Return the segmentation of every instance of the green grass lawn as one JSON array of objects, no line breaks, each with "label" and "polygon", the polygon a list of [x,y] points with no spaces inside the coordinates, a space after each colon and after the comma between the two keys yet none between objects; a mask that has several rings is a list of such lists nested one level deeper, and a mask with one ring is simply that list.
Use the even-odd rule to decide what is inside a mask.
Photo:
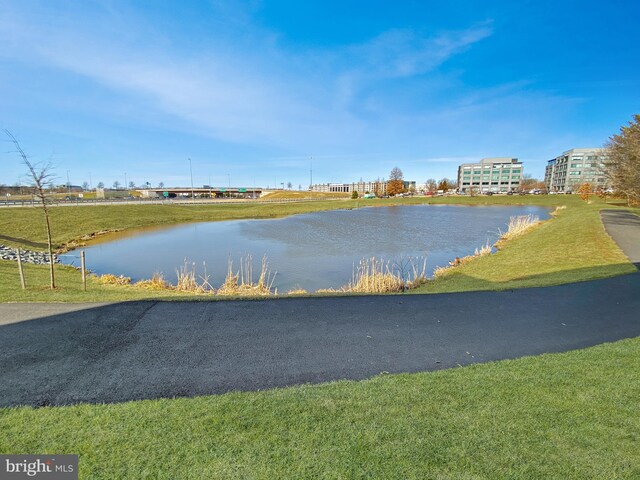
[{"label": "green grass lawn", "polygon": [[410,293],[433,293],[478,290],[489,290],[544,286],[590,280],[635,272],[635,268],[607,234],[601,221],[599,211],[606,205],[596,198],[589,204],[576,197],[557,196],[567,208],[559,211],[556,217],[539,225],[523,236],[504,243],[496,254],[478,258],[455,269],[425,286]]},{"label": "green grass lawn", "polygon": [[[556,217],[535,228],[525,236],[506,243],[499,252],[464,265],[412,292],[423,293],[507,289],[550,285],[608,277],[632,272],[636,270],[606,233],[599,217],[599,210],[604,207],[615,209],[595,197],[589,205],[577,196],[533,196],[452,197],[325,201],[275,204],[169,205],[128,205],[77,207],[62,207],[51,210],[55,242],[58,247],[88,234],[106,230],[118,230],[195,221],[223,220],[245,218],[263,218],[339,208],[427,203],[440,204],[497,205],[529,204],[552,207],[563,205],[567,207]],[[28,289],[21,291],[16,262],[0,261],[0,302],[17,301],[114,301],[157,298],[175,299],[212,298],[168,291],[151,291],[128,287],[106,286],[89,277],[88,292],[82,292],[80,274],[70,267],[56,266],[58,287],[54,292],[49,289],[47,267],[29,265],[25,267]],[[45,240],[40,210],[21,209],[0,209],[0,243],[30,248],[43,248]]]},{"label": "green grass lawn", "polygon": [[194,398],[140,401],[111,405],[82,405],[63,407],[0,409],[0,453],[75,453],[80,455],[80,478],[111,479],[292,478],[577,479],[640,478],[640,381],[640,338],[561,354],[551,354],[430,373],[385,375],[361,382],[347,382]]},{"label": "green grass lawn", "polygon": [[[640,337],[563,354],[551,354],[430,373],[383,375],[367,380],[184,399],[163,399],[108,405],[0,409],[0,453],[80,453],[80,478],[436,478],[592,479],[640,478],[640,381]],[[573,196],[520,197],[462,197],[429,199],[431,203],[496,204],[528,203],[548,206],[567,205],[558,216],[506,245],[497,254],[475,260],[418,290],[423,293],[547,285],[627,273],[636,271],[604,231],[597,212],[604,206],[597,199],[589,205]],[[164,206],[67,207],[56,210],[56,242],[60,245],[84,234],[102,230],[189,221],[276,216],[331,208],[425,202],[415,198],[398,200],[351,201],[259,206],[190,207]],[[188,298],[171,292],[147,292],[128,287],[104,286],[90,278],[87,293],[81,292],[79,273],[69,267],[57,267],[59,289],[48,291],[46,267],[27,265],[28,290],[20,291],[16,263],[0,261],[0,301],[102,301],[157,297]],[[7,243],[6,236],[25,248],[44,239],[36,224],[37,211],[0,209],[0,243]],[[71,215],[86,210],[78,226]]]}]

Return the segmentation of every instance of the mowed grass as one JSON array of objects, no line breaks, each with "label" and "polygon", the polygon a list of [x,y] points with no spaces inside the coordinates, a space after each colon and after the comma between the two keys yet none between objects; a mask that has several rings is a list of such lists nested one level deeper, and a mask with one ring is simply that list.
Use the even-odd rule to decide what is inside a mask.
[{"label": "mowed grass", "polygon": [[[599,216],[600,208],[617,208],[594,197],[590,203],[584,202],[577,195],[535,196],[452,197],[322,201],[264,204],[164,205],[127,205],[56,208],[52,210],[54,241],[58,247],[88,234],[106,230],[127,230],[148,226],[157,226],[186,222],[224,220],[246,218],[270,218],[300,213],[333,209],[417,204],[502,205],[530,204],[549,207],[566,206],[556,217],[536,227],[521,237],[505,243],[496,254],[480,258],[457,268],[409,293],[433,293],[478,290],[493,290],[552,285],[607,277],[634,272],[635,268],[606,233]],[[103,285],[89,277],[87,292],[82,291],[80,273],[70,267],[56,266],[58,288],[54,291],[48,289],[48,267],[29,265],[25,267],[28,289],[21,290],[16,262],[0,261],[0,301],[115,301],[156,298],[175,299],[208,299],[212,298],[170,291],[151,291],[125,286]],[[39,209],[0,209],[0,243],[30,248],[44,248],[45,236]],[[167,278],[174,283],[176,278]]]},{"label": "mowed grass", "polygon": [[325,478],[588,479],[634,479],[640,477],[640,381],[640,338],[559,354],[551,354],[430,373],[382,375],[369,380],[192,398],[139,401],[120,404],[36,408],[0,408],[0,453],[74,453],[80,455],[80,478],[104,479]]},{"label": "mowed grass", "polygon": [[532,228],[523,236],[503,243],[495,254],[484,256],[451,270],[422,288],[410,291],[410,293],[433,293],[475,290],[495,290],[545,286],[603,278],[635,272],[635,268],[606,232],[600,218],[600,210],[607,205],[595,198],[588,204],[576,196],[561,197],[566,208],[558,211],[555,217]]},{"label": "mowed grass", "polygon": [[[132,229],[192,222],[216,221],[255,218],[275,218],[289,215],[334,209],[344,206],[340,201],[315,201],[311,202],[266,203],[221,203],[198,205],[179,204],[129,205],[68,206],[51,208],[52,239],[55,247],[59,248],[86,235],[104,231]],[[0,243],[11,246],[40,250],[46,249],[46,233],[41,209],[33,208],[1,208],[0,213]]]}]

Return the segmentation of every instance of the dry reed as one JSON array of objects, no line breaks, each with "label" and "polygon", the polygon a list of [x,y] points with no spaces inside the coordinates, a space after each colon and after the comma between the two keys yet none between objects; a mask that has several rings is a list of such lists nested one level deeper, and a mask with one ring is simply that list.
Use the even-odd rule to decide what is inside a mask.
[{"label": "dry reed", "polygon": [[540,223],[539,218],[540,217],[531,214],[527,215],[515,216],[510,217],[507,231],[501,235],[500,240],[510,240],[518,237],[524,234],[534,226]]},{"label": "dry reed", "polygon": [[318,289],[316,292],[316,293],[321,294],[327,293],[331,294],[338,293],[342,293],[346,292],[342,289],[326,288],[322,289]]},{"label": "dry reed", "polygon": [[176,270],[177,278],[177,283],[174,289],[181,292],[197,293],[195,294],[213,293],[213,289],[211,289],[207,277],[199,281],[196,275],[196,265],[194,261],[190,264],[185,258],[184,264]]},{"label": "dry reed", "polygon": [[233,267],[233,261],[229,257],[227,275],[224,282],[217,291],[217,294],[223,296],[265,296],[273,294],[277,294],[277,290],[272,290],[272,288],[277,272],[272,274],[268,268],[268,263],[266,255],[262,259],[260,275],[256,283],[253,279],[253,266],[252,257],[250,254],[245,257],[240,259],[240,270],[234,274]]},{"label": "dry reed", "polygon": [[492,253],[492,248],[487,241],[485,245],[479,248],[476,248],[473,254],[461,258],[457,257],[446,266],[442,267],[436,267],[433,272],[433,277],[436,278],[440,277],[453,271],[457,267],[468,263],[480,257],[488,255]]},{"label": "dry reed", "polygon": [[407,289],[415,288],[426,282],[426,256],[422,264],[422,269],[420,269],[419,264],[411,258],[403,258],[396,262],[387,261],[373,257],[359,261],[358,267],[354,267],[354,271],[352,281],[340,290],[353,293],[382,293],[401,292]]}]

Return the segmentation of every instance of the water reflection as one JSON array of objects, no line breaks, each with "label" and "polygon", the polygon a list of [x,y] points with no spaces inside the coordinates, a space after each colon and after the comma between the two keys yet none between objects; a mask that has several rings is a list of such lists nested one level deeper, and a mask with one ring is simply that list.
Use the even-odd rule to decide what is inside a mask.
[{"label": "water reflection", "polygon": [[238,263],[241,256],[252,254],[254,261],[254,271],[259,272],[260,259],[266,253],[271,271],[277,271],[275,285],[281,293],[297,286],[311,291],[321,288],[339,288],[351,279],[353,268],[362,258],[374,256],[392,260],[402,257],[427,255],[427,273],[456,257],[467,255],[488,242],[492,244],[498,239],[500,230],[505,230],[510,216],[532,214],[544,219],[549,217],[549,209],[529,206],[481,206],[419,205],[341,210],[312,213],[271,220],[241,220],[187,224],[174,227],[137,232],[105,242],[101,242],[85,248],[88,267],[97,274],[111,273],[129,276],[136,280],[151,277],[154,272],[162,272],[170,283],[176,280],[175,270],[187,259],[201,269],[205,261],[212,286],[218,286],[223,282],[229,255]]}]

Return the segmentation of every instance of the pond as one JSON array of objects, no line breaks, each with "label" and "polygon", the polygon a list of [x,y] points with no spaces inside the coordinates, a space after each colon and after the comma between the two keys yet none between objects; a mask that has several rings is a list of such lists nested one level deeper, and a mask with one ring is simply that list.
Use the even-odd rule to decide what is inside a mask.
[{"label": "pond", "polygon": [[468,255],[488,243],[492,245],[506,229],[511,216],[534,214],[542,220],[549,218],[549,209],[532,206],[476,206],[420,205],[337,210],[297,215],[278,219],[260,220],[241,220],[184,224],[178,226],[147,229],[113,235],[86,247],[87,268],[98,274],[111,273],[130,277],[135,281],[151,277],[156,272],[162,272],[169,283],[176,283],[176,270],[187,261],[190,266],[194,264],[199,275],[203,275],[205,266],[212,286],[217,287],[223,283],[229,257],[234,261],[234,270],[238,270],[241,257],[252,254],[255,276],[259,275],[262,256],[267,255],[270,272],[277,272],[274,285],[281,294],[296,287],[312,291],[322,288],[340,288],[351,280],[354,268],[360,260],[373,256],[394,262],[426,256],[428,276],[436,266],[446,266],[451,259]]}]

